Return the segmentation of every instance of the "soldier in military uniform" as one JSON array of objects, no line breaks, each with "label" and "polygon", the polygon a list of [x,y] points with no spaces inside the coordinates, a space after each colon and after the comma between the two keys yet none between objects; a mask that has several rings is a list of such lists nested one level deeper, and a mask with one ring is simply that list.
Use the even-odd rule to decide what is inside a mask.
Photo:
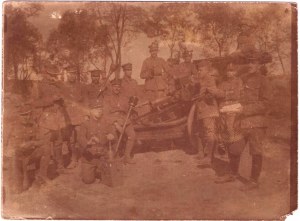
[{"label": "soldier in military uniform", "polygon": [[218,104],[216,99],[223,96],[222,91],[219,90],[216,85],[216,80],[217,70],[213,69],[210,62],[204,60],[198,65],[198,69],[200,77],[200,96],[203,98],[199,100],[197,104],[198,116],[197,116],[199,121],[201,130],[204,132],[202,137],[204,150],[200,152],[200,158],[204,151],[204,158],[201,159],[200,164],[205,166],[210,167],[212,162],[215,148],[217,141],[216,120],[219,116]]},{"label": "soldier in military uniform", "polygon": [[[116,128],[120,129],[123,125],[125,122],[125,118],[127,113],[129,109],[129,97],[121,93],[121,80],[119,79],[115,79],[111,81],[112,88],[112,92],[108,95],[104,97],[104,114],[115,124]],[[134,130],[133,125],[129,122],[127,122],[127,125],[124,132],[127,137],[127,141],[125,149],[124,159],[124,163],[126,164],[130,164],[134,163],[131,156],[132,150],[134,146],[136,139],[136,134]]]},{"label": "soldier in military uniform", "polygon": [[90,104],[90,115],[89,119],[82,124],[79,128],[78,133],[78,141],[82,150],[82,156],[81,173],[82,181],[88,185],[96,181],[97,173],[101,172],[101,166],[100,162],[101,158],[107,158],[107,151],[108,142],[112,142],[115,138],[114,131],[115,129],[113,125],[108,123],[108,121],[102,116],[103,112],[103,107],[102,103],[96,101]]},{"label": "soldier in military uniform", "polygon": [[[71,161],[67,168],[71,169],[76,167],[79,158],[79,154],[78,149],[76,143],[76,126],[80,125],[85,119],[84,119],[88,112],[85,107],[85,102],[83,87],[80,82],[76,80],[77,76],[77,72],[76,68],[69,67],[67,70],[67,77],[68,81],[63,84],[62,94],[64,101],[64,113],[67,120],[67,124],[66,128],[62,128],[62,132],[63,146],[62,151],[65,153],[69,152],[70,149],[71,155]],[[59,156],[62,157],[62,152]]]},{"label": "soldier in military uniform", "polygon": [[216,179],[215,183],[222,183],[235,181],[238,174],[239,164],[240,160],[240,156],[245,146],[245,141],[241,129],[241,115],[243,108],[241,104],[241,101],[243,89],[243,83],[241,79],[237,76],[238,66],[231,63],[227,66],[226,74],[226,78],[217,86],[223,93],[223,97],[219,99],[220,116],[221,134],[222,140],[227,147],[228,152],[230,169],[230,173]]},{"label": "soldier in military uniform", "polygon": [[[47,155],[44,157],[46,161],[50,161],[52,155],[58,156],[59,167],[62,168],[62,163],[59,159],[61,150],[62,142],[61,130],[66,127],[70,117],[66,114],[66,110],[63,104],[62,91],[62,86],[57,77],[59,74],[58,70],[52,69],[48,69],[43,76],[43,80],[38,83],[38,93],[35,99],[35,106],[38,107],[37,116],[38,114],[38,122],[39,132],[38,134],[40,138],[44,143],[44,149],[48,151]],[[44,176],[43,179],[47,179]]]},{"label": "soldier in military uniform", "polygon": [[[40,149],[41,143],[37,138],[37,128],[32,116],[32,105],[28,104],[23,104],[19,109],[19,118],[16,118],[15,121],[11,122],[6,143],[8,150],[4,155],[9,158],[11,162],[10,179],[10,187],[13,193],[19,193],[23,191],[28,189],[30,185],[27,168],[30,162],[34,160],[38,160],[42,157],[43,151]],[[41,162],[42,165],[45,162]]]},{"label": "soldier in military uniform", "polygon": [[145,89],[147,96],[149,100],[155,100],[155,99],[166,95],[167,85],[167,77],[169,72],[169,68],[165,60],[164,59],[157,56],[158,50],[158,44],[157,42],[153,42],[149,47],[151,56],[145,60],[143,62],[141,71],[140,76],[143,79],[145,79]]},{"label": "soldier in military uniform", "polygon": [[[104,79],[103,77],[105,74],[106,73],[102,70],[94,70],[92,71],[91,72],[91,84],[88,84],[86,88],[86,95],[88,99],[87,105],[88,105],[94,101],[95,101],[98,99],[102,99],[105,93],[106,94],[108,90],[107,84],[106,86],[104,85],[106,81],[106,76]],[[100,97],[98,97],[100,89],[105,90],[107,90],[102,92],[102,96]],[[102,75],[102,77],[100,80],[100,76]],[[105,87],[107,88],[104,88]]]},{"label": "soldier in military uniform", "polygon": [[191,50],[185,50],[183,54],[184,61],[178,65],[178,69],[176,77],[179,78],[184,78],[188,77],[189,78],[193,77],[197,77],[198,73],[198,72],[194,63],[192,63],[192,57],[193,51]]},{"label": "soldier in military uniform", "polygon": [[127,63],[127,64],[122,65],[123,71],[124,72],[124,76],[122,79],[122,93],[123,93],[129,97],[134,96],[138,96],[138,85],[136,80],[134,79],[132,79],[132,65],[131,63]]},{"label": "soldier in military uniform", "polygon": [[258,60],[254,58],[249,58],[250,62],[248,65],[248,71],[241,73],[241,77],[244,86],[242,103],[243,109],[241,126],[246,140],[249,144],[250,149],[250,153],[252,156],[252,162],[251,175],[249,183],[242,189],[247,190],[259,187],[258,186],[258,181],[261,173],[263,160],[263,140],[265,136],[265,132],[267,127],[266,117],[265,117],[267,106],[268,100],[270,96],[270,89],[268,86],[266,76],[262,74],[261,70],[261,66]]}]

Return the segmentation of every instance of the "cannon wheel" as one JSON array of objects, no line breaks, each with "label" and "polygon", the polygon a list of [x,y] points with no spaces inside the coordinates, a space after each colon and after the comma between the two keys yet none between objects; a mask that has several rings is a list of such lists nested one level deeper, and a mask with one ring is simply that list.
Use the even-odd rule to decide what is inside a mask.
[{"label": "cannon wheel", "polygon": [[201,144],[199,137],[199,131],[197,123],[196,106],[196,104],[193,104],[190,110],[187,121],[187,129],[190,146],[187,148],[187,152],[191,154],[197,154]]}]

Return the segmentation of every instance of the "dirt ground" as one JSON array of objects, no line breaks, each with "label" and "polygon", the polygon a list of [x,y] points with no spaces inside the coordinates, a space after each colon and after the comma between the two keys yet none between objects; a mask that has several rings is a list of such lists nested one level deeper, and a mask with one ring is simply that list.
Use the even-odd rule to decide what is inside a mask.
[{"label": "dirt ground", "polygon": [[[239,188],[244,184],[240,181],[223,184],[214,184],[215,172],[210,169],[201,169],[197,167],[197,161],[194,155],[188,155],[181,149],[176,149],[160,152],[148,152],[135,155],[136,164],[124,167],[124,185],[112,188],[98,182],[88,185],[81,182],[79,168],[74,170],[67,170],[65,174],[60,175],[46,186],[39,188],[33,186],[29,190],[18,195],[7,196],[4,204],[2,213],[3,217],[18,218],[25,217],[30,218],[97,219],[278,219],[289,212],[289,160],[290,156],[289,145],[285,142],[273,142],[267,141],[265,146],[266,151],[260,188],[249,192],[242,192]],[[246,175],[249,171],[247,164],[249,158],[245,151],[242,160],[240,173]]]}]

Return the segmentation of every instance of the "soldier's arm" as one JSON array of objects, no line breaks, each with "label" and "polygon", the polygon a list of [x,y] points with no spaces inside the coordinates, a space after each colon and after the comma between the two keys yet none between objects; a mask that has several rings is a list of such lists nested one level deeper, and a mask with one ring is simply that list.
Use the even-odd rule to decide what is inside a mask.
[{"label": "soldier's arm", "polygon": [[147,60],[145,60],[142,65],[141,71],[140,75],[141,79],[148,79],[153,77],[149,71],[149,66]]},{"label": "soldier's arm", "polygon": [[77,141],[79,145],[83,148],[85,148],[88,142],[87,133],[87,126],[84,122],[82,125],[81,124],[77,131]]}]

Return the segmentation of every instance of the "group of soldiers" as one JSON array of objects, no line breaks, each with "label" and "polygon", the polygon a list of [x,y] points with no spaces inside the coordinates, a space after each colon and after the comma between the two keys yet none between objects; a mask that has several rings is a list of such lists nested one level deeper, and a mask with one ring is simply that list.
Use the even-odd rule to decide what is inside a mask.
[{"label": "group of soldiers", "polygon": [[[199,163],[208,167],[212,165],[217,144],[220,138],[216,125],[222,122],[222,128],[221,139],[226,145],[230,162],[230,173],[216,179],[216,183],[221,183],[234,181],[238,174],[240,157],[247,142],[251,147],[252,162],[251,179],[246,187],[251,189],[258,186],[258,181],[262,168],[262,142],[266,128],[264,117],[267,99],[266,78],[258,59],[249,59],[246,70],[239,72],[241,66],[231,62],[227,65],[224,78],[217,84],[218,72],[208,60],[203,60],[195,65],[192,61],[192,51],[186,50],[183,54],[183,63],[173,59],[166,61],[158,56],[159,47],[157,42],[153,42],[149,47],[150,56],[143,63],[140,76],[145,82],[143,98],[141,98],[137,82],[132,77],[132,63],[122,65],[124,75],[122,79],[109,80],[103,71],[99,70],[91,71],[92,83],[84,86],[77,80],[77,70],[72,67],[66,68],[67,74],[67,82],[61,81],[58,70],[49,68],[43,75],[43,79],[38,83],[32,99],[19,106],[19,121],[10,123],[10,129],[5,143],[9,150],[7,155],[10,159],[13,172],[12,182],[16,192],[24,191],[30,187],[31,183],[27,172],[32,166],[36,172],[34,177],[35,183],[41,185],[49,182],[49,166],[55,162],[58,171],[76,168],[81,161],[81,176],[84,183],[94,183],[101,169],[98,159],[109,160],[111,154],[115,155],[116,148],[123,145],[124,149],[122,160],[125,164],[134,164],[132,154],[137,138],[132,122],[128,118],[128,110],[136,104],[136,98],[152,100],[171,95],[176,89],[179,83],[181,88],[186,88],[190,85],[200,85],[199,92],[201,99],[196,100],[200,135],[203,149],[199,150],[200,156]],[[66,164],[65,156],[69,156],[69,160]]]}]

